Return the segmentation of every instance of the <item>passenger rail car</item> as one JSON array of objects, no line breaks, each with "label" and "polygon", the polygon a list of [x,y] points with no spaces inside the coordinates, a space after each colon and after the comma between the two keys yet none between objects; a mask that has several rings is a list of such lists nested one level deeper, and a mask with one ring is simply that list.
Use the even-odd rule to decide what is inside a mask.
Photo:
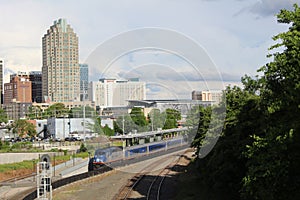
[{"label": "passenger rail car", "polygon": [[179,138],[175,138],[168,140],[160,141],[158,142],[148,143],[141,145],[134,146],[128,147],[123,150],[122,147],[111,147],[99,149],[96,150],[94,156],[90,159],[88,169],[90,171],[98,169],[102,166],[118,160],[133,158],[139,156],[145,155],[153,152],[165,150],[173,148],[177,146],[179,146],[186,142],[186,140],[182,137],[177,137]]}]

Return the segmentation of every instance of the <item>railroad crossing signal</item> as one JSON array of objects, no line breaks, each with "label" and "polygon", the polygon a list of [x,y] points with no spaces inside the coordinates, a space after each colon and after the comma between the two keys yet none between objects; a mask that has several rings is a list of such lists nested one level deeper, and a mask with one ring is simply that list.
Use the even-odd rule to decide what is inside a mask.
[{"label": "railroad crossing signal", "polygon": [[51,161],[50,157],[48,154],[44,154],[40,159],[40,161],[38,165],[37,166],[37,199],[40,200],[52,200],[52,193],[51,176],[52,178]]}]

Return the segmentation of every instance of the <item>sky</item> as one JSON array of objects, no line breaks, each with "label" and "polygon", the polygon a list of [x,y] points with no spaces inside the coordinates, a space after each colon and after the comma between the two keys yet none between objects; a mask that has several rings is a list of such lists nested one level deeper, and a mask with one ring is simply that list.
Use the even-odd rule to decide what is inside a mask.
[{"label": "sky", "polygon": [[8,1],[0,0],[1,15],[0,20],[0,57],[5,63],[5,79],[7,83],[9,74],[18,71],[41,71],[42,61],[42,37],[56,19],[65,18],[79,38],[79,56],[80,63],[89,63],[90,81],[105,77],[125,78],[138,77],[147,83],[147,98],[169,97],[180,98],[188,98],[192,90],[213,89],[220,89],[229,84],[240,84],[240,78],[246,74],[253,76],[257,74],[256,70],[271,60],[266,58],[269,47],[275,43],[272,39],[273,36],[288,29],[288,25],[278,24],[275,16],[281,8],[292,9],[293,3],[300,3],[300,0],[176,0],[76,0],[14,0]]}]

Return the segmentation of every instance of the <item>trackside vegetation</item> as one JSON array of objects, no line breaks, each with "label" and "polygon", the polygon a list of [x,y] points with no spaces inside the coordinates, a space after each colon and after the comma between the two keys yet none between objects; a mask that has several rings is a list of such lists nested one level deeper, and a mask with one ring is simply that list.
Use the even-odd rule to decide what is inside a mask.
[{"label": "trackside vegetation", "polygon": [[[13,171],[16,171],[24,169],[29,169],[33,171],[37,170],[36,169],[36,165],[39,161],[36,159],[32,160],[28,160],[20,162],[3,164],[0,164],[0,176],[1,174],[1,173],[5,173]],[[64,155],[58,156],[52,156],[51,158],[52,166],[54,166],[67,161],[73,158],[87,158],[88,156],[88,152],[86,151],[75,154],[70,154],[64,153]],[[52,151],[55,152],[55,150]],[[43,152],[40,153],[43,154]]]},{"label": "trackside vegetation", "polygon": [[[246,75],[242,78],[243,87],[229,87],[225,90],[226,100],[226,117],[221,136],[214,148],[206,157],[197,159],[197,170],[199,174],[198,182],[199,188],[199,199],[212,199],[233,200],[238,199],[249,200],[256,199],[273,200],[286,199],[300,199],[300,8],[295,4],[293,11],[281,10],[277,16],[278,22],[290,25],[288,30],[273,37],[276,44],[270,48],[270,57],[272,61],[259,69],[260,75],[253,78]],[[199,124],[196,138],[193,143],[194,148],[201,148],[203,137],[207,131],[210,118],[210,108],[201,108],[199,112],[202,120]]]}]

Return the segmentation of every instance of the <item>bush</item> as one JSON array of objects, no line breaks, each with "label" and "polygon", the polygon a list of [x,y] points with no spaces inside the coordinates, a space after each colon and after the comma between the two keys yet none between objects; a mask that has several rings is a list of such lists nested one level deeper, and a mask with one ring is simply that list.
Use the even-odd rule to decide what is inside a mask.
[{"label": "bush", "polygon": [[87,149],[84,144],[85,143],[81,143],[80,147],[79,151],[80,149],[80,152],[86,152],[87,150]]}]

